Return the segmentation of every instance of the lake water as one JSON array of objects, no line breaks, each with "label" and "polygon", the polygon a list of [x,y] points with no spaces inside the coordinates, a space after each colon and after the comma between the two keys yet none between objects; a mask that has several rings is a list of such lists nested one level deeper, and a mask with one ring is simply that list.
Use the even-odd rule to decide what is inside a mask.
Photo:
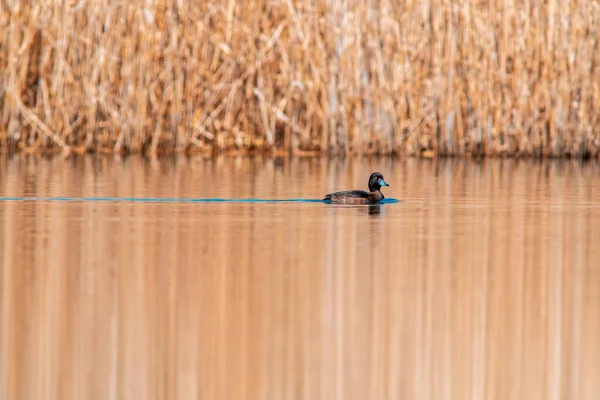
[{"label": "lake water", "polygon": [[[354,159],[190,158],[146,159],[139,157],[88,156],[67,159],[20,155],[0,157],[0,197],[37,197],[37,200],[0,200],[0,399],[8,399],[445,399],[600,399],[600,167],[597,163],[512,161]],[[40,197],[111,197],[320,199],[325,193],[343,189],[365,189],[370,171],[381,171],[390,185],[383,193],[402,202],[380,206],[338,206],[319,203],[208,203],[44,200]]]}]

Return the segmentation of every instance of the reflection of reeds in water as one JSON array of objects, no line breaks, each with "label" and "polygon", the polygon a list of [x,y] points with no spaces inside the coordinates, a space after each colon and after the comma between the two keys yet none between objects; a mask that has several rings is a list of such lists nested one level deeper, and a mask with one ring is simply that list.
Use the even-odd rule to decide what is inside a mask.
[{"label": "reflection of reeds in water", "polygon": [[596,2],[445,1],[269,1],[110,1],[36,2],[9,1],[0,3],[0,70],[0,147],[38,149],[51,146],[82,151],[262,150],[405,153],[427,155],[452,153],[596,156],[600,150],[600,51],[599,44],[600,8]]},{"label": "reflection of reeds in water", "polygon": [[[567,164],[498,163],[424,162],[386,163],[392,185],[407,201],[377,217],[357,208],[343,209],[311,204],[298,210],[296,205],[170,205],[16,202],[0,204],[0,399],[45,398],[51,392],[61,399],[170,399],[174,398],[275,399],[599,399],[600,270],[597,266],[600,217],[594,203],[600,187],[588,184],[599,170]],[[191,161],[143,163],[136,157],[123,164],[102,158],[68,169],[63,161],[30,157],[4,164],[19,178],[8,181],[0,175],[1,190],[16,193],[82,191],[81,195],[94,195],[93,189],[134,190],[142,185],[161,194],[188,196],[188,187],[179,183],[182,174],[199,191],[224,182],[227,197],[256,195],[256,188],[234,182],[269,181],[268,193],[307,180],[309,193],[329,185],[330,176],[343,187],[369,169],[366,164],[321,163],[312,159],[287,159],[279,167],[246,159],[221,158],[221,165]]]}]

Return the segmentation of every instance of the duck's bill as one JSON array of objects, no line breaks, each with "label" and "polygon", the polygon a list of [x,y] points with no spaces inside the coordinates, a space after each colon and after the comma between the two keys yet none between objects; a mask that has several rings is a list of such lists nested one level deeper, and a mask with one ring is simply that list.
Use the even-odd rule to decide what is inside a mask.
[{"label": "duck's bill", "polygon": [[386,182],[384,180],[380,180],[380,186],[389,186],[387,187],[391,186]]}]

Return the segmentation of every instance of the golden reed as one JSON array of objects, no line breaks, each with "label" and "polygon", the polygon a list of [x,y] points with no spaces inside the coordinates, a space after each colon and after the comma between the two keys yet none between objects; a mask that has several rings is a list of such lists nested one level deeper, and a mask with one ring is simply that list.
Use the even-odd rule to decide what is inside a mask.
[{"label": "golden reed", "polygon": [[3,0],[0,7],[0,149],[34,151],[52,149],[81,152],[263,151],[268,149],[280,153],[396,153],[427,156],[461,154],[486,155],[599,157],[600,150],[600,3],[596,1],[545,2],[506,0],[475,1],[359,0],[221,0],[107,0],[33,1]]}]

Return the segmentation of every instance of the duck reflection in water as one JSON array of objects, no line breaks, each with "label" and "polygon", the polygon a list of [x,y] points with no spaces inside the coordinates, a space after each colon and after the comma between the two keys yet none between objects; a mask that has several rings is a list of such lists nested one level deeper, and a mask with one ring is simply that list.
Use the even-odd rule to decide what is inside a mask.
[{"label": "duck reflection in water", "polygon": [[382,206],[378,204],[379,205],[369,205],[368,208],[368,214],[371,215],[378,215],[382,213]]}]

